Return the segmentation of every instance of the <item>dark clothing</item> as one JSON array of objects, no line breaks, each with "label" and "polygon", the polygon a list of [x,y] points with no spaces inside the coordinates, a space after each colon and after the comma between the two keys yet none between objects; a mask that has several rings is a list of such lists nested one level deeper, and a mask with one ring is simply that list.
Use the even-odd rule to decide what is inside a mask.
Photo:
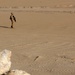
[{"label": "dark clothing", "polygon": [[13,18],[16,23],[16,19],[14,15]]},{"label": "dark clothing", "polygon": [[11,24],[11,28],[13,28],[13,23],[16,22],[16,19],[14,15],[10,15]]},{"label": "dark clothing", "polygon": [[10,20],[13,21],[13,19],[16,23],[16,19],[15,16],[10,16]]}]

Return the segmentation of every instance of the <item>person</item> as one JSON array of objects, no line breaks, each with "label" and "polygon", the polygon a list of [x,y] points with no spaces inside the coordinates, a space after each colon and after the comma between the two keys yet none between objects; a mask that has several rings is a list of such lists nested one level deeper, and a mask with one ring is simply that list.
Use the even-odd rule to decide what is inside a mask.
[{"label": "person", "polygon": [[14,15],[13,14],[12,12],[10,16],[11,24],[11,28],[13,28],[13,23],[16,22],[16,19]]}]

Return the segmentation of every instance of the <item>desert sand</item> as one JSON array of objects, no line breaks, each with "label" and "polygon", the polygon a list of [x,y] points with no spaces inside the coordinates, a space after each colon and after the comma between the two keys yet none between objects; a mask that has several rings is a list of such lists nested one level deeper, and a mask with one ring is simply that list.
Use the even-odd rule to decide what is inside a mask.
[{"label": "desert sand", "polygon": [[[29,1],[31,0],[18,0],[12,1],[14,0],[9,0],[7,1],[4,0],[0,1],[0,37],[0,51],[7,49],[12,51],[12,65],[11,69],[19,69],[24,70],[31,74],[32,75],[75,75],[75,11],[72,10],[75,10],[74,6],[75,2],[74,0],[67,0],[69,1],[61,0],[56,1],[54,0],[50,1],[48,0],[44,1],[40,0],[36,1],[36,0]],[[32,7],[30,6],[37,7],[46,6],[50,8],[50,7],[54,7],[50,9],[54,9],[55,11],[46,12],[46,11],[41,12],[38,10],[39,12],[35,12],[35,8],[33,13],[32,11],[30,10],[27,12],[24,10],[21,11],[21,8],[20,9],[19,8],[20,12],[11,10],[9,8],[15,7]],[[14,27],[12,30],[10,27],[10,21],[9,17],[11,12],[13,12],[16,17],[17,21],[18,22],[14,23]],[[1,8],[3,8],[4,7],[8,7],[2,10],[8,9],[8,11],[2,11]],[[60,12],[62,9],[61,9],[57,12],[58,7],[63,9],[64,10],[61,12]],[[67,12],[69,9],[70,9],[70,12]],[[71,8],[69,8],[70,7],[71,5]],[[31,9],[33,8],[29,8]],[[68,9],[67,11],[67,7]],[[65,10],[65,13],[64,11]]]},{"label": "desert sand", "polygon": [[67,0],[69,1],[65,0],[0,0],[0,6],[9,6],[7,7],[14,6],[20,6],[18,7],[23,6],[48,6],[52,7],[58,5],[62,5],[60,6],[65,5],[75,5],[75,0]]}]

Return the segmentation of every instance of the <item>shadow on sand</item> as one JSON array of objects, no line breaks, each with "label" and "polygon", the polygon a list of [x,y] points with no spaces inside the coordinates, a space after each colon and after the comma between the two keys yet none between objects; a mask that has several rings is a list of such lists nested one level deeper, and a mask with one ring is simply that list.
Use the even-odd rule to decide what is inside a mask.
[{"label": "shadow on sand", "polygon": [[4,26],[0,26],[0,28],[9,28],[11,27]]}]

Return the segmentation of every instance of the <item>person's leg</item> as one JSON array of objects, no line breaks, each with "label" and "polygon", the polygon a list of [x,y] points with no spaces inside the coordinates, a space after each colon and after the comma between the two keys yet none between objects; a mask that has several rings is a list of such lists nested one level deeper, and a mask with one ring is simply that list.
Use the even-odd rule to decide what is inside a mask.
[{"label": "person's leg", "polygon": [[11,21],[11,28],[13,28],[13,21]]}]

